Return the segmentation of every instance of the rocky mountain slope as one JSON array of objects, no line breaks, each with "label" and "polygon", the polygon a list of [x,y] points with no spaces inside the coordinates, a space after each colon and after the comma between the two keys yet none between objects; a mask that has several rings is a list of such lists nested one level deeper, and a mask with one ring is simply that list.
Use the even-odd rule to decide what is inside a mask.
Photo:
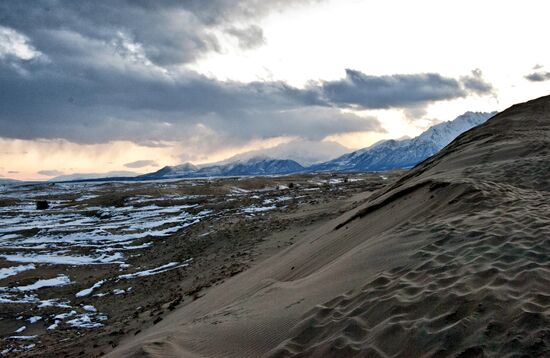
[{"label": "rocky mountain slope", "polygon": [[408,168],[435,154],[462,133],[484,122],[497,113],[466,112],[466,113],[449,122],[444,122],[431,127],[415,138],[402,140],[389,140],[378,143],[370,147],[353,152],[327,162],[307,168],[311,171],[381,171],[402,168]]}]

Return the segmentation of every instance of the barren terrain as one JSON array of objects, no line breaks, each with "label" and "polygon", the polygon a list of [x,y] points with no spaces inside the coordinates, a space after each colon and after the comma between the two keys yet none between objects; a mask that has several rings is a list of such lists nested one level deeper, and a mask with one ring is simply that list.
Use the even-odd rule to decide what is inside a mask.
[{"label": "barren terrain", "polygon": [[[123,335],[138,335],[141,330],[159,323],[167,313],[204,295],[208,289],[245,270],[257,260],[269,256],[293,243],[303,232],[364,202],[371,192],[394,180],[398,173],[361,175],[298,175],[282,177],[207,179],[135,183],[68,183],[3,186],[0,204],[0,326],[2,355],[40,354],[44,356],[100,355],[112,349]],[[36,201],[47,200],[49,209],[36,210]]]}]

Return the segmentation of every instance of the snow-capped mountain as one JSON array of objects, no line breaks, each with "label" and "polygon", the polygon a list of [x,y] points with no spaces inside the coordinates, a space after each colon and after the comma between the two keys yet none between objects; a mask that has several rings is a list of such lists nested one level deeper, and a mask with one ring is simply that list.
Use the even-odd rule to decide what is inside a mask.
[{"label": "snow-capped mountain", "polygon": [[295,161],[287,159],[274,159],[263,156],[247,159],[249,160],[237,161],[222,165],[207,166],[202,168],[195,173],[199,176],[215,176],[219,175],[224,176],[257,175],[288,174],[303,171],[304,167]]},{"label": "snow-capped mountain", "polygon": [[304,167],[295,161],[286,159],[274,159],[263,156],[261,157],[256,157],[245,160],[241,160],[228,163],[208,165],[200,168],[188,163],[178,166],[171,167],[169,166],[163,168],[156,172],[140,176],[139,178],[144,180],[157,179],[183,178],[225,176],[267,175],[284,174],[294,173],[304,171]]},{"label": "snow-capped mountain", "polygon": [[497,113],[467,112],[451,121],[441,123],[433,126],[415,138],[402,140],[390,140],[379,142],[372,146],[339,157],[330,161],[309,167],[307,171],[379,171],[412,167],[427,158],[435,154],[462,133],[484,122]]},{"label": "snow-capped mountain", "polygon": [[264,148],[243,153],[238,154],[221,162],[216,164],[225,164],[237,161],[245,161],[252,158],[267,157],[272,158],[293,160],[305,167],[315,164],[322,163],[342,155],[350,152],[350,149],[336,142],[324,140],[322,141],[300,138],[268,148]]},{"label": "snow-capped mountain", "polygon": [[191,163],[185,163],[180,165],[174,166],[166,166],[155,172],[142,175],[141,178],[150,179],[163,179],[180,178],[190,176],[192,176],[199,168]]},{"label": "snow-capped mountain", "polygon": [[363,171],[379,171],[411,167],[436,153],[462,133],[484,122],[497,113],[467,112],[452,121],[441,123],[431,127],[420,135],[411,139],[389,140],[379,142],[367,148],[343,155],[335,159],[323,163],[305,167],[296,161],[289,159],[276,159],[263,155],[239,159],[235,157],[222,162],[198,166],[188,163],[176,166],[167,166],[155,172],[142,175],[132,178],[125,178],[129,180],[154,180],[165,179],[234,176],[276,175],[306,172],[338,171],[342,172]]}]

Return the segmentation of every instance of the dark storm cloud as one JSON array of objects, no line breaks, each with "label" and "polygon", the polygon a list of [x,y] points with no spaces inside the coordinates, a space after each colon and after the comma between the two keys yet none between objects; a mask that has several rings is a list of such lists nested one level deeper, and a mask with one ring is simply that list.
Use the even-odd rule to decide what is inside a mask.
[{"label": "dark storm cloud", "polygon": [[550,72],[535,72],[525,76],[526,79],[532,82],[540,82],[550,80]]},{"label": "dark storm cloud", "polygon": [[[165,66],[192,62],[206,52],[220,50],[218,39],[209,31],[218,28],[223,29],[227,23],[254,21],[271,11],[301,3],[314,2],[309,0],[280,0],[276,1],[236,0],[160,0],[156,1],[108,0],[81,1],[63,0],[40,0],[31,2],[12,0],[0,2],[0,24],[14,29],[32,38],[42,38],[36,45],[39,50],[46,53],[55,50],[57,44],[48,42],[48,36],[41,35],[45,31],[65,31],[79,34],[86,38],[103,42],[113,42],[113,35],[120,33],[137,43],[142,44],[144,52],[152,62]],[[254,43],[262,35],[261,30],[255,24],[249,24],[248,32],[242,29],[238,36],[232,29],[234,35],[245,42]]]},{"label": "dark storm cloud", "polygon": [[[27,139],[40,138],[64,138],[81,143],[93,143],[116,139],[122,139],[153,143],[159,140],[175,140],[188,137],[204,127],[223,133],[230,133],[241,138],[277,136],[282,133],[293,135],[293,131],[312,137],[322,137],[333,133],[379,127],[374,119],[364,119],[329,108],[311,93],[293,88],[283,83],[253,83],[219,82],[189,72],[180,78],[168,77],[159,72],[155,77],[128,70],[120,71],[109,68],[78,67],[67,62],[61,71],[50,64],[29,64],[30,76],[22,76],[0,65],[0,76],[7,91],[0,91],[0,132],[2,136]],[[289,122],[285,127],[281,127],[281,122]],[[291,123],[285,118],[292,118]],[[310,128],[304,127],[307,122]]]},{"label": "dark storm cloud", "polygon": [[493,87],[481,79],[481,72],[474,71],[472,76],[463,77],[460,81],[452,78],[446,77],[436,73],[416,74],[401,74],[386,76],[371,76],[355,70],[347,69],[345,78],[337,81],[323,82],[320,88],[322,95],[327,101],[336,105],[351,106],[367,109],[378,109],[418,107],[435,101],[448,100],[464,97],[473,92],[480,94],[490,92]]},{"label": "dark storm cloud", "polygon": [[7,67],[0,67],[3,84],[9,91],[0,91],[0,135],[26,139],[41,138],[65,138],[76,142],[91,143],[120,139],[153,144],[163,140],[176,140],[205,132],[204,127],[245,140],[256,137],[271,137],[281,135],[300,135],[309,138],[321,138],[332,134],[366,130],[380,131],[381,127],[375,118],[362,118],[350,113],[344,113],[338,107],[356,106],[365,109],[418,108],[435,101],[464,97],[467,93],[456,80],[435,74],[380,76],[367,76],[355,71],[344,80],[324,83],[304,89],[298,89],[281,82],[258,82],[245,84],[236,82],[221,82],[192,73],[186,73],[177,78],[159,73],[152,75],[127,68],[123,72],[117,69],[90,64],[84,68],[66,61],[63,72],[51,64],[28,64],[29,76],[21,76]]},{"label": "dark storm cloud", "polygon": [[382,76],[370,76],[348,69],[344,80],[320,82],[301,90],[282,82],[262,82],[244,83],[214,80],[182,68],[208,52],[221,50],[214,30],[224,32],[236,38],[242,48],[259,46],[264,42],[263,31],[253,22],[270,11],[311,1],[302,0],[256,1],[211,0],[163,1],[112,1],[103,0],[88,2],[42,0],[33,2],[17,1],[0,1],[0,30],[15,45],[0,47],[0,137],[29,139],[42,138],[62,138],[81,143],[96,143],[114,140],[129,140],[149,146],[163,146],[164,141],[180,140],[201,145],[219,146],[242,143],[253,138],[266,138],[285,135],[317,139],[333,134],[357,131],[382,131],[380,124],[374,117],[366,118],[344,112],[339,108],[352,106],[367,109],[400,108],[420,108],[432,102],[457,98],[484,90],[474,79],[468,83],[436,74],[421,74]]},{"label": "dark storm cloud", "polygon": [[125,167],[130,168],[141,168],[149,166],[154,166],[154,167],[158,166],[158,163],[156,161],[152,160],[139,160],[137,161],[136,161],[124,164]]},{"label": "dark storm cloud", "polygon": [[471,75],[461,77],[461,81],[466,89],[479,95],[490,94],[494,92],[493,86],[483,78],[482,70],[476,69],[472,71]]}]

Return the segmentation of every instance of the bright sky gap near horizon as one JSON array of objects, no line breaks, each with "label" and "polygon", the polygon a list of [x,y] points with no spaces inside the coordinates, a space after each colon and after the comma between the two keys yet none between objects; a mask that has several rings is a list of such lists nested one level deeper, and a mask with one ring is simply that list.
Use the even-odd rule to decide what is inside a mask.
[{"label": "bright sky gap near horizon", "polygon": [[467,111],[500,111],[515,103],[550,94],[550,48],[545,45],[550,4],[539,1],[454,1],[365,1],[351,0],[327,1],[285,0],[268,1],[240,0],[132,2],[103,0],[82,4],[69,1],[42,0],[33,2],[5,0],[0,7],[0,177],[30,180],[46,179],[62,174],[119,171],[147,172],[188,161],[198,164],[222,160],[242,152],[286,145],[292,151],[315,150],[326,155],[366,147],[381,139],[414,136],[439,121],[450,120]]}]

